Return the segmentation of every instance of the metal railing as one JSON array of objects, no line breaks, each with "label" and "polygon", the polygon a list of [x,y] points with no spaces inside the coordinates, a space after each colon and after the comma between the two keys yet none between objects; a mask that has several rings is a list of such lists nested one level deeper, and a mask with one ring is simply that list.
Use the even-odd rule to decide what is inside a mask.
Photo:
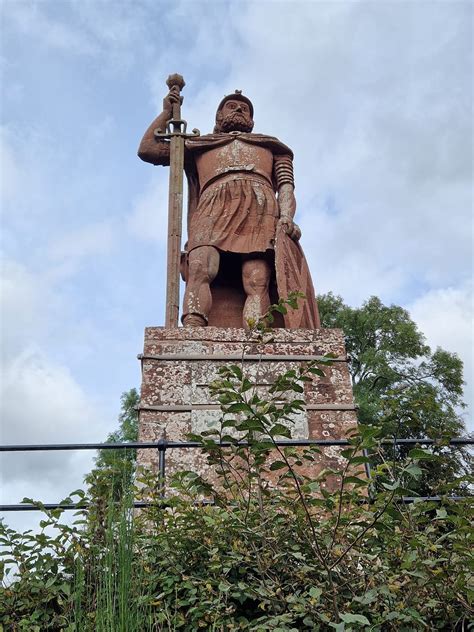
[{"label": "metal railing", "polygon": [[[162,484],[166,479],[166,451],[172,449],[206,449],[200,442],[186,441],[170,441],[162,439],[157,442],[94,443],[24,444],[0,445],[0,452],[27,452],[50,451],[97,450],[154,449],[158,451],[158,472]],[[448,441],[442,441],[426,438],[414,438],[412,439],[390,439],[382,440],[380,444],[395,447],[400,446],[457,447],[470,446],[474,445],[474,439],[468,438],[454,438]],[[298,440],[291,440],[273,441],[274,445],[281,447],[349,447],[355,445],[348,440],[344,439],[318,439]],[[34,504],[23,503],[19,504],[0,504],[0,512],[23,511],[37,511],[43,508],[47,510],[56,509],[72,510],[87,508],[87,504],[80,503],[43,503],[40,508]],[[410,503],[417,500],[438,502],[445,499],[457,501],[474,498],[473,496],[456,496],[404,496],[400,500],[405,503]],[[241,441],[216,442],[216,447],[249,447],[249,442]],[[156,502],[134,501],[133,508],[145,508],[156,504]],[[161,507],[166,506],[166,500],[164,497],[160,502]],[[198,504],[212,504],[212,501],[203,501]]]}]

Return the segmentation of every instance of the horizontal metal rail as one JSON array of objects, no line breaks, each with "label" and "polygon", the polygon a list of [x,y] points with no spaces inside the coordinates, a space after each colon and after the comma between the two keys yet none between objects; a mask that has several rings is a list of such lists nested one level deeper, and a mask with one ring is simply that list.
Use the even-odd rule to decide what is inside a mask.
[{"label": "horizontal metal rail", "polygon": [[[199,442],[187,441],[170,441],[162,439],[157,442],[86,443],[52,444],[24,444],[0,445],[0,452],[32,452],[43,451],[98,450],[156,449],[159,456],[158,468],[160,481],[165,482],[165,455],[167,449],[203,449],[208,447]],[[422,445],[430,447],[457,447],[474,445],[474,439],[461,437],[443,441],[425,438],[382,440],[382,445],[393,446],[407,446]],[[88,509],[88,503],[41,503],[41,506],[25,503],[0,505],[0,512],[35,511],[59,509],[68,510]],[[301,439],[275,441],[273,443],[280,447],[347,447],[355,445],[346,439]],[[405,504],[417,501],[429,501],[440,502],[444,500],[460,501],[474,499],[469,496],[452,496],[446,497],[434,496],[432,497],[403,497],[398,500]],[[155,503],[144,501],[137,501],[133,503],[133,508],[144,508],[153,506],[164,507],[168,506],[166,499],[163,495],[159,503]],[[251,444],[247,441],[222,441],[214,443],[216,447],[247,447]],[[200,505],[212,505],[213,501],[203,501],[196,503]]]},{"label": "horizontal metal rail", "polygon": [[[42,503],[40,507],[35,504],[25,503],[20,504],[0,505],[0,511],[5,512],[12,512],[52,510],[58,509],[67,510],[74,510],[89,509],[90,503]],[[416,502],[432,502],[453,501],[458,502],[463,501],[470,502],[474,502],[474,496],[463,496],[458,495],[454,496],[405,496],[395,499],[395,502],[401,502],[404,504],[410,504]],[[130,504],[130,508],[148,508],[152,507],[159,508],[166,508],[172,506],[165,497],[158,502],[144,501],[136,501]],[[216,502],[209,500],[203,500],[192,503],[197,506],[214,506]],[[361,501],[371,503],[370,499]]]},{"label": "horizontal metal rail", "polygon": [[[39,451],[84,450],[151,449],[163,450],[181,448],[185,449],[192,448],[204,448],[200,442],[194,442],[161,440],[157,442],[88,443],[44,444],[20,444],[0,445],[0,452]],[[412,439],[390,439],[382,440],[382,445],[396,445],[404,446],[417,445],[436,446],[440,447],[474,445],[474,439],[468,438],[454,438],[447,441],[425,438],[414,438]],[[328,447],[333,446],[349,446],[354,445],[347,439],[319,439],[297,440],[290,440],[274,441],[276,445],[283,447],[312,446]],[[237,445],[245,447],[250,443],[240,441],[234,442],[215,442],[219,447],[229,447]]]}]

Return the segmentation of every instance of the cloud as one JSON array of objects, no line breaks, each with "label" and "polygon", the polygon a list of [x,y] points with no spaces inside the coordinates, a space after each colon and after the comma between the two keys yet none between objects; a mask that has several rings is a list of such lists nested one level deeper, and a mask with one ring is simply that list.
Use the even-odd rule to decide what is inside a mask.
[{"label": "cloud", "polygon": [[[15,359],[3,367],[3,375],[0,386],[2,404],[0,409],[1,429],[1,443],[6,444],[62,443],[103,441],[107,427],[99,406],[88,397],[66,367],[54,362],[39,348],[29,347],[20,352]],[[83,486],[83,477],[92,465],[94,451],[78,452],[61,451],[57,452],[45,452],[7,453],[2,456],[1,474],[2,482],[2,503],[17,503],[25,496],[37,498],[47,502],[58,501],[75,488]]]},{"label": "cloud", "polygon": [[139,195],[137,199],[133,202],[133,207],[126,221],[127,228],[130,233],[141,240],[155,242],[165,247],[167,240],[168,204],[168,171],[160,167],[156,167],[143,194]]},{"label": "cloud", "polygon": [[111,220],[105,220],[103,221],[78,227],[76,231],[61,235],[48,249],[48,256],[55,261],[61,260],[76,261],[89,257],[110,254],[113,248],[116,244],[116,228]]},{"label": "cloud", "polygon": [[50,360],[41,349],[31,346],[21,351],[7,366],[2,381],[4,407],[2,413],[3,425],[2,432],[4,441],[9,443],[36,442],[61,442],[69,440],[80,440],[97,433],[97,427],[100,423],[95,410],[67,368]]},{"label": "cloud", "polygon": [[[473,356],[474,342],[473,328],[474,312],[472,281],[471,279],[458,287],[441,288],[429,291],[415,300],[408,308],[412,317],[426,337],[429,344],[434,348],[439,346],[451,352],[457,353],[464,363],[464,376],[467,383],[465,391],[465,401],[469,406],[469,410],[471,417],[474,410],[474,374],[474,360]],[[474,430],[473,419],[467,419],[468,426]]]},{"label": "cloud", "polygon": [[0,212],[5,208],[5,204],[15,197],[21,185],[22,179],[21,169],[14,151],[9,141],[7,131],[3,126],[0,130],[0,193],[1,197]]},{"label": "cloud", "polygon": [[23,346],[31,344],[44,329],[47,321],[49,311],[57,308],[57,298],[53,294],[49,285],[37,274],[32,273],[24,266],[14,261],[4,260],[1,270],[1,294],[2,302],[0,316],[0,325],[2,340],[2,349],[1,358],[3,363],[10,362],[21,350]]},{"label": "cloud", "polygon": [[[2,342],[0,392],[0,415],[1,443],[51,443],[102,440],[108,429],[101,403],[86,393],[68,367],[54,359],[37,341],[46,340],[61,320],[52,316],[63,313],[64,306],[53,285],[41,274],[32,272],[16,262],[7,260],[2,267],[2,307],[1,316]],[[54,453],[3,454],[1,469],[5,502],[16,502],[20,499],[11,495],[18,486],[25,488],[23,495],[35,495],[31,486],[37,488],[35,481],[41,480],[43,486],[57,487],[65,492],[65,484],[74,481],[75,488],[81,483],[83,474],[93,455],[78,456],[68,452]]]},{"label": "cloud", "polygon": [[16,30],[24,37],[35,37],[45,46],[70,54],[87,55],[93,55],[97,53],[97,49],[93,42],[82,29],[78,29],[48,15],[40,4],[32,2],[10,2],[3,7],[4,18],[7,24]]}]

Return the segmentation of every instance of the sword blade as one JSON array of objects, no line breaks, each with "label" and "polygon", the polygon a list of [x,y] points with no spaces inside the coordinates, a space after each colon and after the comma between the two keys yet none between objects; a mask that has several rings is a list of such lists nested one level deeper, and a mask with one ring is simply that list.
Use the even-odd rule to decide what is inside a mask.
[{"label": "sword blade", "polygon": [[179,320],[179,307],[180,299],[179,294],[180,270],[182,219],[183,191],[184,147],[184,138],[180,136],[172,136],[170,142],[170,163],[169,186],[168,215],[167,273],[165,328],[177,328]]}]

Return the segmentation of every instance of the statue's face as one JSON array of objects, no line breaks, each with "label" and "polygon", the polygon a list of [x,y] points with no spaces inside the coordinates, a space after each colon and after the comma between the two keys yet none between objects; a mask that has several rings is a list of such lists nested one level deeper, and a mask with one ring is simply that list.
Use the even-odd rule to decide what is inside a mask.
[{"label": "statue's face", "polygon": [[249,106],[244,102],[239,100],[229,99],[225,103],[220,112],[220,127],[223,132],[239,131],[246,132],[250,132],[253,128],[253,121],[251,115]]}]

